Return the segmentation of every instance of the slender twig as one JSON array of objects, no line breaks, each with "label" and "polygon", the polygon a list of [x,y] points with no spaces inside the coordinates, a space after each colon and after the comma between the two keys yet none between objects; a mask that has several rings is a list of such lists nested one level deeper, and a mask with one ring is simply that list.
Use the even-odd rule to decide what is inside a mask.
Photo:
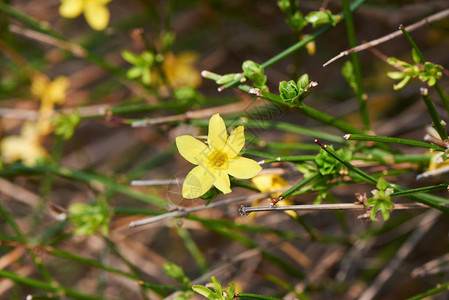
[{"label": "slender twig", "polygon": [[234,103],[216,107],[209,108],[193,111],[188,111],[182,114],[162,117],[140,120],[131,123],[131,127],[145,127],[153,125],[158,125],[172,122],[176,122],[189,120],[196,119],[209,118],[218,111],[222,114],[226,114],[244,111],[266,105],[266,103],[262,101],[258,102],[254,101],[244,101],[242,102]]},{"label": "slender twig", "polygon": [[[421,64],[425,64],[426,60],[424,56],[417,45],[412,38],[408,32],[407,28],[404,28],[401,24],[399,28],[413,48],[418,56],[420,60]],[[448,115],[449,115],[449,99],[445,93],[442,90],[438,82],[435,82],[435,87],[440,97],[444,107],[445,108]]]},{"label": "slender twig", "polygon": [[[424,193],[420,194],[406,195],[411,199],[421,203],[432,207],[442,211],[449,214],[449,207],[445,205],[449,203],[447,199],[440,197]],[[341,158],[335,151],[331,149],[325,144],[318,140],[314,140],[321,148],[338,161],[347,167],[348,169],[353,171],[359,175],[367,182],[376,185],[378,180],[374,177],[364,172],[350,163]],[[403,192],[409,189],[402,187],[398,185],[387,182],[387,186],[397,192]]]},{"label": "slender twig", "polygon": [[55,46],[58,48],[65,50],[71,53],[76,57],[82,57],[82,58],[86,56],[86,51],[82,46],[67,41],[61,40],[47,34],[43,33],[33,30],[21,27],[14,24],[9,25],[9,30],[14,33],[45,44]]},{"label": "slender twig", "polygon": [[[269,59],[260,65],[265,69],[273,65],[289,56],[306,46],[309,42],[313,41],[319,37],[323,35],[333,28],[333,25],[328,24],[315,32],[309,35],[305,38],[276,55]],[[241,82],[243,75],[238,77],[234,80],[218,88],[218,91],[222,91],[225,89],[235,85]],[[355,11],[365,0],[358,0],[351,4],[350,9],[351,11]],[[341,17],[340,21],[345,18],[345,14],[341,12],[340,17]]]},{"label": "slender twig", "polygon": [[343,137],[347,140],[369,141],[389,143],[402,144],[412,146],[427,148],[439,151],[445,151],[445,149],[440,146],[432,144],[425,142],[407,139],[380,136],[360,134],[347,134]]},{"label": "slender twig", "polygon": [[448,140],[448,135],[446,130],[444,127],[436,109],[429,95],[428,90],[427,88],[421,88],[420,90],[421,96],[426,106],[431,117],[433,122],[433,126],[438,133],[441,139],[444,140]]},{"label": "slender twig", "polygon": [[131,222],[129,225],[130,228],[133,228],[158,222],[163,220],[170,219],[177,217],[184,217],[191,213],[196,212],[203,210],[208,209],[224,206],[226,206],[233,203],[245,201],[254,201],[268,198],[271,193],[260,193],[242,197],[234,198],[225,200],[218,202],[213,203],[207,206],[204,205],[191,208],[180,208],[175,211],[169,212],[156,216],[136,221]]},{"label": "slender twig", "polygon": [[[364,126],[365,131],[370,131],[370,123],[368,114],[366,100],[367,102],[367,96],[364,92],[361,70],[360,62],[358,54],[355,52],[351,54],[354,70],[355,80],[357,88],[356,89],[356,95],[359,103],[359,107],[362,121]],[[347,34],[350,47],[355,47],[357,44],[356,34],[354,26],[354,23],[351,11],[350,6],[349,0],[343,0],[343,5],[345,16],[345,21],[347,30]]]},{"label": "slender twig", "polygon": [[316,174],[308,176],[309,177],[304,178],[297,183],[279,196],[271,201],[270,206],[273,207],[278,202],[290,196],[300,189],[319,178],[320,178],[321,174],[317,173]]},{"label": "slender twig", "polygon": [[[367,209],[363,204],[359,203],[339,203],[335,204],[317,204],[295,205],[267,207],[250,207],[240,206],[240,213],[246,215],[252,212],[271,211],[284,211],[288,210],[303,211],[310,212],[310,211],[333,210],[363,210]],[[406,203],[402,204],[395,204],[394,207],[395,210],[416,209],[429,208],[428,206],[420,203]]]},{"label": "slender twig", "polygon": [[[353,48],[344,51],[339,54],[328,61],[323,65],[324,67],[337,60],[352,53],[359,52],[375,46],[381,44],[399,36],[402,34],[402,30],[397,30],[397,31],[382,37],[362,44]],[[425,18],[420,21],[410,25],[404,28],[409,32],[410,32],[430,23],[446,18],[449,14],[449,8]]]}]

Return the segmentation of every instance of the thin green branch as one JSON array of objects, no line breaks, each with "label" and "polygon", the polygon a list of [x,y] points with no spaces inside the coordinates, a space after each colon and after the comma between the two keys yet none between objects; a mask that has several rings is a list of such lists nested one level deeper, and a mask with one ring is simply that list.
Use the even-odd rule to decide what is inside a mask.
[{"label": "thin green branch", "polygon": [[[426,63],[426,60],[424,56],[417,45],[412,38],[403,25],[398,26],[402,32],[415,51],[419,58],[422,64]],[[443,92],[438,82],[435,83],[435,88],[437,91],[440,97],[444,107],[449,116],[449,99],[447,95]]]},{"label": "thin green branch", "polygon": [[319,178],[320,178],[321,174],[317,173],[315,174],[314,174],[304,178],[296,184],[286,191],[282,193],[279,197],[272,201],[271,205],[273,206],[274,205],[281,200],[286,198],[290,196],[303,187]]},{"label": "thin green branch", "polygon": [[[294,44],[280,53],[274,56],[260,65],[265,69],[270,67],[289,56],[298,51],[304,47],[310,42],[315,40],[319,37],[323,35],[334,27],[331,25],[326,25],[321,28],[307,37],[300,41]],[[220,87],[219,90],[220,91],[233,86],[237,84],[242,80],[243,76],[238,78]],[[350,11],[355,11],[365,0],[356,0],[350,7]],[[345,13],[340,13],[341,20],[345,19]]]},{"label": "thin green branch", "polygon": [[[442,211],[449,214],[449,207],[440,203],[448,204],[449,202],[448,200],[443,198],[428,194],[420,194],[408,195],[409,198],[421,203],[437,209]],[[362,177],[367,182],[376,185],[378,180],[373,176],[369,175],[341,158],[337,153],[324,144],[318,140],[314,141],[325,151],[333,157],[338,161]],[[400,192],[408,189],[387,182],[387,186],[394,189],[395,191]]]},{"label": "thin green branch", "polygon": [[388,143],[402,144],[406,145],[419,147],[431,149],[439,151],[446,151],[443,147],[425,142],[407,139],[380,136],[360,134],[347,134],[343,137],[347,140],[370,141]]},{"label": "thin green branch", "polygon": [[445,292],[447,292],[449,288],[449,282],[445,283],[442,283],[437,285],[436,287],[429,290],[425,292],[414,296],[407,299],[408,300],[419,300],[426,299],[431,296],[439,294]]},{"label": "thin green branch", "polygon": [[29,174],[40,174],[44,175],[50,172],[59,176],[72,180],[87,183],[93,190],[102,190],[105,188],[111,191],[123,194],[144,202],[150,204],[163,208],[167,208],[167,201],[156,196],[143,193],[134,190],[125,185],[119,183],[115,181],[103,176],[69,168],[45,165],[47,166],[26,167],[26,166],[19,164],[13,164],[6,169],[0,170],[0,176],[15,176]]},{"label": "thin green branch", "polygon": [[433,122],[433,126],[438,133],[440,137],[442,140],[446,140],[449,138],[446,130],[442,122],[430,97],[428,93],[428,89],[424,88],[420,89],[421,96],[426,106],[431,117]]},{"label": "thin green branch", "polygon": [[[370,131],[370,123],[368,113],[367,111],[366,96],[364,93],[361,70],[360,62],[359,57],[357,51],[351,54],[356,84],[357,85],[356,94],[359,103],[359,107],[362,121],[363,122],[365,131]],[[357,41],[351,9],[349,0],[343,0],[343,6],[348,39],[350,48],[357,46]]]},{"label": "thin green branch", "polygon": [[64,298],[64,296],[70,297],[74,299],[87,300],[104,300],[107,299],[96,295],[87,295],[79,292],[73,289],[68,288],[58,284],[40,281],[26,277],[23,277],[11,272],[4,270],[0,269],[0,277],[7,278],[12,280],[17,283],[25,285],[42,290],[53,292],[60,296]]}]

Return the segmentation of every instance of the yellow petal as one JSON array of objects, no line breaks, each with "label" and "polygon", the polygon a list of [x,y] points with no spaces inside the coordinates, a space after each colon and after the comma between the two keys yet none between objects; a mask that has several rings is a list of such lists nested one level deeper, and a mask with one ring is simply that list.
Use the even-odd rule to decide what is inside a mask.
[{"label": "yellow petal", "polygon": [[216,149],[217,150],[223,150],[223,149],[226,144],[228,136],[227,133],[225,124],[223,120],[219,114],[218,113],[213,115],[210,119],[209,123],[208,140],[209,148],[212,150]]},{"label": "yellow petal", "polygon": [[227,171],[229,174],[237,178],[242,179],[248,179],[253,177],[257,175],[262,169],[262,167],[255,161],[254,160],[242,157],[238,157],[234,159],[230,159]]},{"label": "yellow petal", "polygon": [[90,1],[86,2],[84,10],[84,15],[87,22],[94,30],[104,30],[107,26],[109,22],[110,14],[108,8],[103,4],[99,1]]},{"label": "yellow petal", "polygon": [[218,171],[214,173],[214,181],[213,183],[217,189],[219,189],[223,194],[227,194],[231,192],[230,186],[230,182],[228,174],[223,170],[218,170]]},{"label": "yellow petal", "polygon": [[74,18],[78,16],[82,13],[83,9],[83,0],[61,0],[61,4],[59,8],[59,13],[60,11],[61,16],[68,18]]},{"label": "yellow petal", "polygon": [[187,199],[197,198],[205,194],[212,186],[214,180],[214,176],[210,172],[208,169],[202,166],[197,166],[190,171],[187,175],[184,181],[182,189],[182,196]]},{"label": "yellow petal", "polygon": [[252,183],[263,193],[269,192],[273,191],[272,186],[272,178],[273,174],[266,174],[262,175],[259,175],[251,179]]},{"label": "yellow petal", "polygon": [[229,137],[225,146],[224,150],[228,155],[229,158],[233,158],[237,156],[242,149],[245,143],[244,128],[243,126],[239,126],[233,131]]},{"label": "yellow petal", "polygon": [[[282,200],[277,203],[277,206],[286,206],[293,205],[293,202],[290,200]],[[287,210],[283,212],[289,215],[293,218],[297,219],[298,215],[297,215],[296,211],[292,210]]]},{"label": "yellow petal", "polygon": [[179,153],[188,161],[193,164],[198,165],[207,159],[210,152],[209,148],[205,144],[200,141],[189,135],[184,135],[176,138],[176,143]]},{"label": "yellow petal", "polygon": [[56,79],[49,84],[47,89],[45,93],[45,100],[43,97],[42,100],[44,102],[49,102],[61,104],[64,102],[66,95],[66,91],[70,83],[69,79],[65,76],[58,76]]}]

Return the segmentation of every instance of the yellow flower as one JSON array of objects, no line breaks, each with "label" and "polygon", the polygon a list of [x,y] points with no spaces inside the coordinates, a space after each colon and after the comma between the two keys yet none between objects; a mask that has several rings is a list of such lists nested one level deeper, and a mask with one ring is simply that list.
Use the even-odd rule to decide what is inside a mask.
[{"label": "yellow flower", "polygon": [[31,166],[35,165],[37,159],[47,157],[48,155],[45,149],[41,146],[40,141],[41,137],[39,134],[37,124],[32,122],[26,122],[22,127],[21,134],[18,136],[10,136],[3,138],[0,144],[0,153],[2,158],[5,163],[11,163],[20,160],[27,166]]},{"label": "yellow flower", "polygon": [[88,24],[95,30],[104,30],[107,26],[109,22],[110,14],[106,4],[112,0],[61,0],[61,4],[59,10],[61,16],[68,18],[74,18],[78,17],[82,13],[84,13],[84,16]]},{"label": "yellow flower", "polygon": [[198,59],[197,54],[192,52],[186,52],[180,53],[177,57],[172,53],[168,53],[164,58],[162,68],[168,82],[173,88],[177,88],[185,86],[198,87],[201,83],[202,79],[198,70],[193,66]]},{"label": "yellow flower", "polygon": [[39,118],[37,124],[38,130],[38,134],[42,136],[49,134],[51,131],[51,118],[54,112],[54,105],[63,103],[66,97],[66,91],[70,83],[68,78],[64,76],[57,77],[54,81],[50,81],[48,77],[42,74],[38,73],[32,77],[31,92],[37,98],[41,99],[41,105],[39,111]]},{"label": "yellow flower", "polygon": [[262,169],[256,161],[242,157],[238,155],[245,143],[244,130],[243,126],[237,127],[228,137],[225,124],[219,114],[214,114],[209,121],[209,129],[207,141],[207,145],[191,136],[187,135],[180,136],[176,138],[176,144],[179,152],[186,160],[197,166],[190,171],[185,178],[182,190],[183,197],[189,199],[197,198],[205,194],[213,185],[224,194],[231,193],[230,182],[228,174],[240,179],[248,179],[257,175]]},{"label": "yellow flower", "polygon": [[[264,175],[259,175],[253,178],[252,179],[253,184],[263,193],[273,192],[282,189],[290,184],[280,176],[275,174],[262,174]],[[282,206],[293,205],[292,201],[287,199],[283,199],[277,203],[278,206]],[[286,213],[294,218],[297,218],[297,214],[292,210],[289,210],[284,212]],[[282,193],[280,192],[269,195],[273,198],[277,197]],[[256,201],[252,206],[257,206],[260,201]]]}]

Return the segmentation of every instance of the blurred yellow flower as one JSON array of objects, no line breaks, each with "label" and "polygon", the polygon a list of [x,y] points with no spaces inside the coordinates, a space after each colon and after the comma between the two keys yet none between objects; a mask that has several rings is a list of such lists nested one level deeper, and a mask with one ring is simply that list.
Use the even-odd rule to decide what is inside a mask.
[{"label": "blurred yellow flower", "polygon": [[59,76],[53,81],[43,74],[38,73],[31,78],[31,93],[36,97],[40,99],[41,103],[39,111],[39,118],[37,124],[38,130],[38,134],[43,136],[49,134],[51,131],[51,118],[54,112],[54,105],[63,103],[66,97],[66,91],[70,83],[68,78],[64,76]]},{"label": "blurred yellow flower", "polygon": [[[290,184],[280,176],[276,174],[263,174],[257,176],[252,179],[253,184],[263,193],[273,192],[282,189]],[[292,205],[293,203],[291,200],[285,199],[277,203],[278,206],[283,206]],[[293,210],[289,210],[284,212],[294,218],[298,216]],[[270,194],[271,198],[275,198],[282,194],[279,191],[278,193]],[[252,206],[257,206],[260,201],[255,201]],[[256,214],[251,214],[254,215]]]},{"label": "blurred yellow flower", "polygon": [[3,138],[0,144],[0,154],[4,163],[11,163],[20,160],[27,166],[34,166],[37,159],[47,157],[48,155],[45,149],[41,145],[41,136],[38,131],[38,125],[34,122],[26,122],[22,127],[21,134],[17,136],[10,136]]},{"label": "blurred yellow flower", "polygon": [[68,18],[74,18],[78,17],[82,13],[84,13],[84,16],[88,24],[95,30],[104,30],[107,26],[109,22],[110,14],[106,4],[112,0],[61,0],[61,4],[59,10],[61,16]]},{"label": "blurred yellow flower", "polygon": [[176,138],[176,144],[179,152],[186,160],[197,166],[188,173],[183,183],[182,192],[183,197],[189,199],[197,198],[205,194],[213,185],[224,194],[231,193],[230,182],[228,174],[240,179],[248,179],[257,175],[262,169],[256,161],[242,157],[238,155],[245,143],[244,126],[239,126],[228,136],[225,124],[219,114],[214,114],[209,121],[209,128],[207,141],[207,145],[191,136],[187,135],[180,136]]},{"label": "blurred yellow flower", "polygon": [[185,52],[175,56],[172,52],[165,55],[162,67],[163,71],[170,86],[174,88],[178,88],[184,86],[197,87],[201,84],[202,80],[200,73],[194,66],[195,62],[199,59],[198,58],[197,54],[193,52]]}]

